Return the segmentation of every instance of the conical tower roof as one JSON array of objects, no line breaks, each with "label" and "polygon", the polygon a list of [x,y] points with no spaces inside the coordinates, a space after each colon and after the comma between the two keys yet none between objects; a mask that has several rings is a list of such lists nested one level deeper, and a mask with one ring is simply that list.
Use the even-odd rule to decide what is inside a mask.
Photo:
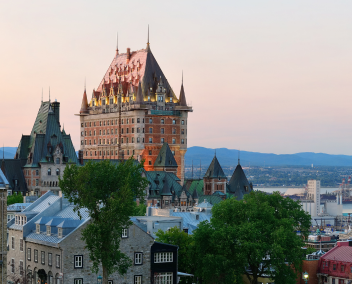
[{"label": "conical tower roof", "polygon": [[226,176],[223,171],[221,166],[216,156],[217,155],[215,155],[204,177],[209,178],[226,178]]},{"label": "conical tower roof", "polygon": [[139,82],[137,93],[136,100],[137,103],[143,102],[144,101],[142,91],[141,83]]},{"label": "conical tower roof", "polygon": [[196,189],[197,188],[195,188],[192,194],[192,196],[193,200],[198,199],[199,199],[198,193]]},{"label": "conical tower roof", "polygon": [[84,94],[83,95],[81,107],[80,111],[81,115],[83,113],[88,113],[88,102],[87,97],[86,90],[84,90]]},{"label": "conical tower roof", "polygon": [[172,194],[168,185],[168,184],[167,180],[164,180],[164,183],[161,194],[163,196],[172,196]]},{"label": "conical tower roof", "polygon": [[168,143],[165,142],[162,147],[154,164],[154,167],[178,167],[178,166],[175,159],[173,154],[172,153],[168,144]]},{"label": "conical tower roof", "polygon": [[238,200],[244,199],[243,198],[244,194],[247,194],[252,191],[251,185],[250,184],[240,164],[239,163],[236,167],[234,172],[229,182],[228,187],[229,190],[231,194],[235,195]]},{"label": "conical tower roof", "polygon": [[179,105],[182,106],[187,106],[186,98],[184,90],[183,81],[183,73],[182,76],[182,81],[180,93],[179,100]]}]

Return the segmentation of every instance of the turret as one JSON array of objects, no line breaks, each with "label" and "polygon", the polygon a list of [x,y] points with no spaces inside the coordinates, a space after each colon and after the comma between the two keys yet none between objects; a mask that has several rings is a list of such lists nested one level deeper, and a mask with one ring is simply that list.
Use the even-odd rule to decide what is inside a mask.
[{"label": "turret", "polygon": [[85,88],[83,96],[82,101],[80,112],[80,114],[87,113],[88,113],[88,104],[86,90]]},{"label": "turret", "polygon": [[183,73],[182,76],[182,80],[180,93],[179,100],[179,105],[182,106],[187,106],[187,104],[184,90],[183,81]]}]

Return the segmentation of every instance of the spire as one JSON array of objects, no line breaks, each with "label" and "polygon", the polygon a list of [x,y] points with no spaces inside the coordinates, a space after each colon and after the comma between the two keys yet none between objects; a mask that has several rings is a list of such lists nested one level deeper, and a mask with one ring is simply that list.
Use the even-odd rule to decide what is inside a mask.
[{"label": "spire", "polygon": [[240,150],[238,150],[238,165],[240,165]]},{"label": "spire", "polygon": [[119,53],[118,46],[118,32],[117,34],[117,38],[116,51],[116,57]]},{"label": "spire", "polygon": [[146,48],[147,52],[151,52],[150,48],[149,37],[149,23],[148,26],[148,38],[147,47]]},{"label": "spire", "polygon": [[43,86],[42,89],[42,93],[41,102],[43,102]]},{"label": "spire", "polygon": [[141,82],[139,82],[138,87],[136,99],[136,103],[140,103],[144,101],[143,98],[142,91]]},{"label": "spire", "polygon": [[182,73],[182,81],[180,94],[179,99],[179,105],[182,106],[187,106],[187,104],[184,90],[183,83],[183,70]]},{"label": "spire", "polygon": [[50,85],[49,88],[49,104],[51,100],[50,99]]},{"label": "spire", "polygon": [[86,87],[85,87],[83,96],[82,101],[80,112],[80,114],[84,113],[88,113],[88,102],[86,92]]}]

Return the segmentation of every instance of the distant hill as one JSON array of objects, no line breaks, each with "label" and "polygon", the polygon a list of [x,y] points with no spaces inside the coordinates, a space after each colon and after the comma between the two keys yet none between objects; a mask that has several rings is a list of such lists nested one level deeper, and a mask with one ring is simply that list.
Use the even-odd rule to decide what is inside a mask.
[{"label": "distant hill", "polygon": [[[321,166],[352,166],[352,156],[344,155],[332,155],[328,154],[307,152],[292,154],[276,154],[240,151],[240,159],[242,167],[250,165],[255,166],[308,166],[312,165]],[[213,149],[195,146],[188,148],[185,157],[187,166],[192,165],[192,158],[194,165],[199,165],[201,158],[201,162],[204,167],[209,165],[214,156],[215,149]],[[216,151],[217,158],[222,166],[233,166],[237,164],[238,158],[238,150],[235,149],[219,148]]]},{"label": "distant hill", "polygon": [[17,147],[0,147],[0,157],[2,160],[3,154],[3,149],[4,151],[4,156],[7,160],[8,159],[14,158],[14,157],[16,153]]}]

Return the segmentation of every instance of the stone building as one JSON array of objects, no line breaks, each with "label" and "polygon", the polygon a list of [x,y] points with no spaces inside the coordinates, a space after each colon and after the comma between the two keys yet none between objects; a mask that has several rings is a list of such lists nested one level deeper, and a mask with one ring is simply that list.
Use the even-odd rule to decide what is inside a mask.
[{"label": "stone building", "polygon": [[[54,284],[72,283],[77,284],[96,283],[98,275],[102,275],[102,268],[97,275],[91,272],[91,262],[85,244],[81,239],[81,233],[90,220],[88,213],[85,209],[80,210],[81,218],[73,210],[74,206],[69,203],[61,194],[57,195],[49,191],[17,215],[8,223],[9,237],[9,248],[8,259],[12,260],[7,272],[10,275],[15,273],[17,267],[29,280],[29,284],[40,283]],[[109,283],[133,283],[137,284],[148,283],[153,279],[155,283],[162,283],[166,279],[172,279],[176,283],[177,271],[177,247],[154,242],[154,238],[148,232],[147,225],[139,222],[136,218],[131,218],[133,224],[122,232],[120,246],[121,251],[129,256],[133,263],[126,274],[122,276],[116,273],[109,276]]]},{"label": "stone building", "polygon": [[[62,175],[67,164],[78,164],[78,160],[72,142],[70,135],[66,133],[64,129],[61,129],[60,120],[60,102],[42,101],[34,124],[30,135],[22,135],[15,157],[15,161],[10,162],[17,166],[16,170],[12,167],[8,165],[10,161],[6,161],[2,163],[8,178],[15,183],[13,176],[17,175],[18,184],[22,186],[22,180],[18,172],[20,167],[22,169],[25,183],[27,188],[23,186],[20,192],[24,193],[24,190],[28,190],[30,195],[38,194],[42,194],[49,190],[58,193],[59,189],[58,184],[58,177]],[[14,187],[13,191],[16,191],[16,187]]]},{"label": "stone building", "polygon": [[92,97],[88,100],[86,90],[84,92],[80,112],[80,150],[83,159],[119,159],[133,156],[140,160],[145,159],[145,170],[150,171],[155,170],[155,162],[165,141],[169,144],[178,166],[177,175],[183,184],[184,174],[184,156],[187,150],[187,130],[188,112],[194,111],[187,103],[182,79],[180,95],[177,97],[156,60],[150,48],[148,39],[147,48],[132,52],[128,47],[126,53],[119,53],[118,49],[108,69],[96,90],[92,90]]},{"label": "stone building", "polygon": [[7,236],[6,232],[7,216],[7,191],[9,187],[9,183],[6,178],[1,169],[0,170],[0,208],[1,212],[0,217],[0,253],[0,283],[6,283],[7,279],[7,269],[6,271],[7,263]]}]

